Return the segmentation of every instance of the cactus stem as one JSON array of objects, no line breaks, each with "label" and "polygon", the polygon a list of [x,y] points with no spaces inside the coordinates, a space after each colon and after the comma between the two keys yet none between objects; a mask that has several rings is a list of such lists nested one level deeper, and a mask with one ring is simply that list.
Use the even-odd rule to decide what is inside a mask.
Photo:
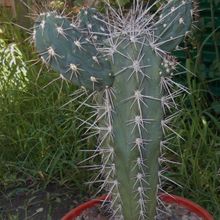
[{"label": "cactus stem", "polygon": [[108,193],[107,197],[110,197],[114,190],[116,189],[116,192],[119,192],[118,188],[119,184],[118,180],[115,179],[115,180],[106,181],[108,180],[105,181],[110,185],[110,190],[109,188]]},{"label": "cactus stem", "polygon": [[[102,19],[98,18],[95,19],[101,22],[106,25],[108,25],[106,26],[110,29],[111,28],[118,29],[116,30],[120,31],[120,29],[112,24],[109,23],[111,22],[108,22]],[[99,34],[100,34],[100,33],[99,32]]]},{"label": "cactus stem", "polygon": [[[89,126],[85,133],[88,133],[88,131],[93,130],[92,136],[101,133],[99,132],[104,132],[104,133],[103,137],[102,137],[98,147],[104,142],[106,138],[111,137],[109,138],[113,138],[111,120],[112,122],[112,109],[113,105],[111,104],[112,102],[112,97],[114,94],[114,90],[113,92],[112,88],[106,88],[104,92],[105,96],[105,99],[104,106],[90,106],[89,107],[95,108],[97,110],[90,118],[86,120],[82,120],[80,119],[82,122],[80,126],[81,126],[84,124],[90,125]],[[108,120],[108,122],[106,126],[104,127],[99,127],[95,125],[104,118],[105,116]],[[96,114],[97,116],[97,117],[93,123],[89,123],[90,119],[94,117]],[[86,102],[83,104],[88,106],[89,105],[85,104],[89,99],[90,99],[91,95],[84,101]],[[102,114],[98,114],[100,110],[104,110]],[[92,96],[96,93],[94,92]]]},{"label": "cactus stem", "polygon": [[[130,108],[131,110],[132,108],[136,102],[138,106],[138,110],[139,108],[141,112],[141,104],[144,104],[145,107],[148,108],[148,106],[146,102],[143,100],[146,99],[144,98],[158,101],[162,101],[160,99],[150,96],[146,96],[142,94],[140,90],[136,90],[135,92],[134,90],[134,95],[128,98],[127,98],[124,100],[122,101],[127,101],[131,99],[135,99],[134,100],[131,105]],[[142,114],[141,115],[142,117]]]},{"label": "cactus stem", "polygon": [[168,14],[167,12],[166,15],[161,14],[160,17],[160,19],[156,22],[155,22],[153,26],[156,26],[157,24],[162,22],[174,12],[179,9],[186,4],[187,4],[184,0],[181,5],[180,3],[176,8],[173,6]]},{"label": "cactus stem", "polygon": [[[58,17],[55,12],[45,13],[39,17],[35,24],[35,31],[33,35],[38,51],[42,51],[41,56],[66,78],[77,85],[86,87],[91,94],[87,94],[87,90],[81,90],[82,94],[77,92],[71,101],[75,100],[83,95],[87,95],[76,110],[84,106],[92,108],[91,117],[79,120],[88,127],[86,131],[87,136],[81,140],[96,136],[98,140],[97,150],[87,150],[92,154],[79,164],[84,163],[97,157],[101,158],[102,165],[85,166],[92,170],[97,171],[97,175],[89,183],[96,183],[100,184],[97,194],[106,188],[108,195],[112,198],[110,207],[112,208],[113,215],[118,220],[143,220],[155,218],[157,201],[161,202],[160,197],[156,198],[159,191],[164,192],[161,185],[168,179],[159,168],[165,163],[175,163],[164,158],[164,149],[170,150],[170,141],[175,135],[183,139],[170,124],[177,113],[164,118],[168,113],[172,114],[171,109],[178,107],[174,99],[187,90],[185,87],[173,81],[174,72],[178,64],[169,54],[182,40],[191,24],[190,10],[192,6],[192,0],[166,0],[152,16],[151,11],[162,0],[157,0],[144,6],[144,1],[138,0],[133,0],[133,8],[124,15],[118,0],[119,11],[111,7],[110,0],[105,0],[108,7],[107,20],[94,9],[90,8],[82,9],[75,24],[62,17]],[[90,99],[97,104],[89,104]],[[165,134],[167,139],[162,141]]]},{"label": "cactus stem", "polygon": [[[181,39],[186,35],[184,34],[180,35],[176,36],[178,37],[174,37],[170,36],[170,38],[166,40],[156,43],[156,45],[154,42],[155,47],[154,48],[159,51],[161,51],[161,49],[159,49],[161,46],[165,44],[174,41],[172,40]],[[158,37],[157,39],[159,39]],[[164,54],[164,51],[163,52]]]},{"label": "cactus stem", "polygon": [[145,150],[144,145],[145,145],[150,142],[141,138],[136,138],[134,145],[131,149],[131,151],[135,151],[134,150],[138,149],[139,154],[139,158],[143,161],[143,151]]},{"label": "cactus stem", "polygon": [[148,106],[146,102],[144,101],[144,97],[141,93],[141,91],[137,90],[136,90],[134,95],[133,98],[134,99],[133,103],[131,103],[130,109],[132,109],[136,103],[138,108],[138,110],[140,111],[139,115],[140,114],[142,118],[142,111],[141,104],[143,104],[147,109],[148,107]]},{"label": "cactus stem", "polygon": [[123,67],[123,68],[114,74],[115,77],[119,75],[121,73],[127,70],[127,67]]},{"label": "cactus stem", "polygon": [[104,48],[100,48],[99,50],[104,52],[105,53],[107,57],[111,57],[112,62],[114,65],[114,54],[119,52],[118,51],[117,49],[119,45],[120,45],[122,41],[120,41],[118,42],[117,38],[115,43],[115,39],[114,41],[112,37],[111,37],[108,39],[109,47]]},{"label": "cactus stem", "polygon": [[[163,25],[164,29],[158,37],[157,35],[157,38],[156,43],[158,39],[159,40],[160,40],[164,33],[172,26],[175,21],[175,18],[173,21],[168,24],[164,23]],[[178,35],[178,37],[179,37],[179,36]]]},{"label": "cactus stem", "polygon": [[145,193],[145,191],[143,187],[137,187],[137,191],[136,189],[137,193],[137,196],[141,198],[143,201],[145,197],[146,198],[147,197]]},{"label": "cactus stem", "polygon": [[107,164],[92,166],[83,166],[87,168],[91,167],[94,170],[99,170],[98,174],[97,175],[94,179],[90,181],[90,185],[92,183],[98,182],[96,181],[101,177],[105,176],[105,180],[102,181],[102,184],[100,188],[99,192],[95,193],[97,194],[109,183],[106,181],[109,177],[110,178],[115,175],[115,164],[108,164],[107,160],[106,163]]},{"label": "cactus stem", "polygon": [[70,28],[77,28],[77,22],[73,22],[73,20],[71,24],[70,22]]},{"label": "cactus stem", "polygon": [[177,105],[174,98],[175,98],[174,94],[170,94],[172,95],[164,96],[161,98],[161,104],[163,111],[163,112],[165,115],[167,110],[170,111],[171,111],[171,108],[174,107],[176,109],[178,109]]}]

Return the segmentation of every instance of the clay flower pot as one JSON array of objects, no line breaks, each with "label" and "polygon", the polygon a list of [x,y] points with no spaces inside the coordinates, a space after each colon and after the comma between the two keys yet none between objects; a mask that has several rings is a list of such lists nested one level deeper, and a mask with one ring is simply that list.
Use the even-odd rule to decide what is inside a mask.
[{"label": "clay flower pot", "polygon": [[[172,204],[173,203],[177,204],[181,207],[183,207],[196,214],[204,220],[214,220],[214,218],[204,209],[200,206],[187,199],[183,198],[179,196],[165,194],[161,194],[160,197],[164,202]],[[105,195],[95,199],[91,200],[73,209],[64,216],[61,220],[74,220],[77,218],[76,217],[80,216],[83,211],[96,205],[103,201],[107,200],[108,199]]]}]

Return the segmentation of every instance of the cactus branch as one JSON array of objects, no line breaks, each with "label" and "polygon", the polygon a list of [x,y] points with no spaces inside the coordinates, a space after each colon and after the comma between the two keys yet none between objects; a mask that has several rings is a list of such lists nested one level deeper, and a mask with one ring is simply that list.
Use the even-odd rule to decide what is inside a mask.
[{"label": "cactus branch", "polygon": [[[53,12],[42,13],[35,22],[33,38],[37,49],[43,60],[66,79],[81,87],[80,92],[76,92],[71,101],[75,101],[85,95],[85,100],[81,102],[77,110],[84,105],[92,109],[92,114],[86,119],[78,119],[89,128],[86,130],[87,138],[97,137],[97,149],[88,151],[91,155],[79,164],[84,167],[84,163],[97,157],[101,158],[102,164],[89,165],[88,169],[97,171],[96,176],[88,183],[95,183],[100,184],[97,194],[105,189],[111,198],[112,219],[121,220],[154,220],[159,214],[158,204],[162,204],[158,192],[164,192],[163,187],[164,181],[169,181],[173,184],[177,184],[163,173],[167,170],[161,168],[164,163],[176,163],[164,158],[164,149],[174,153],[170,143],[174,136],[183,139],[176,131],[171,121],[178,115],[178,105],[175,99],[184,92],[188,92],[187,88],[173,80],[173,76],[180,73],[176,73],[178,62],[170,54],[184,38],[190,28],[193,16],[193,0],[171,0],[163,2],[157,0],[145,6],[141,0],[133,0],[133,7],[125,12],[120,5],[118,9],[113,8],[110,1],[106,1],[106,16],[101,15],[96,9],[87,7],[82,9],[77,20],[73,25],[68,19]],[[155,10],[157,3],[161,3],[159,8]]]}]

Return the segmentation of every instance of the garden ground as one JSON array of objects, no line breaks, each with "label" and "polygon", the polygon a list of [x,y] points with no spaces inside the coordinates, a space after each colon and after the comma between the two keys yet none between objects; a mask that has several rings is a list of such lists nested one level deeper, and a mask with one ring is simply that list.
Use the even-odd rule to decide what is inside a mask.
[{"label": "garden ground", "polygon": [[60,220],[69,210],[77,205],[79,201],[86,200],[86,197],[80,194],[78,190],[72,188],[70,189],[66,186],[60,186],[56,184],[50,184],[46,187],[41,186],[38,184],[34,183],[29,180],[26,185],[22,185],[6,189],[5,191],[3,186],[0,191],[0,220]]}]

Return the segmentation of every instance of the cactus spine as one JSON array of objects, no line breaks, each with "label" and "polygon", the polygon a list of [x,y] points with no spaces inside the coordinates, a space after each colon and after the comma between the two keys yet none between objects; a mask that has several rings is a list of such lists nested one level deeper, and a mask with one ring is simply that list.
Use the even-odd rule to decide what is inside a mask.
[{"label": "cactus spine", "polygon": [[41,14],[35,24],[34,40],[38,51],[46,62],[59,72],[67,79],[78,85],[82,86],[88,90],[92,90],[97,102],[96,113],[97,117],[94,123],[85,122],[91,128],[96,129],[94,133],[99,135],[97,149],[93,151],[98,155],[102,155],[102,164],[93,167],[100,170],[100,175],[94,180],[102,183],[99,191],[105,188],[111,197],[113,214],[113,218],[128,220],[153,220],[158,213],[156,208],[159,200],[158,193],[161,187],[160,157],[161,149],[166,146],[167,141],[162,140],[166,130],[174,131],[168,126],[173,115],[166,117],[167,111],[176,106],[174,99],[185,88],[172,80],[172,76],[175,71],[176,62],[169,54],[183,39],[191,24],[192,18],[192,0],[172,0],[162,5],[154,14],[150,14],[151,10],[159,1],[144,8],[142,1],[134,0],[132,9],[124,16],[121,7],[118,12],[107,2],[109,18],[105,19],[94,9],[84,9],[80,12],[78,24],[71,24],[67,19],[52,12]]}]

